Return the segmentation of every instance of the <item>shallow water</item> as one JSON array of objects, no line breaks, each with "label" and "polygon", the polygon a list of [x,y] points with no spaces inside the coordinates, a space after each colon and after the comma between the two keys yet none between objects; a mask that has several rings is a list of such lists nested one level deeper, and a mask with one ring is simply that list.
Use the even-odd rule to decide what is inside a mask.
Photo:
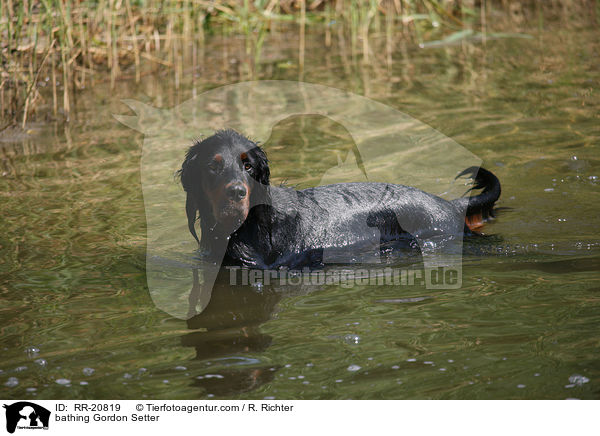
[{"label": "shallow water", "polygon": [[[101,82],[80,95],[70,126],[33,125],[27,136],[2,138],[0,249],[0,350],[0,398],[326,398],[401,399],[598,398],[600,327],[600,235],[598,229],[600,166],[599,34],[596,29],[550,29],[534,31],[532,39],[512,38],[419,49],[396,46],[391,64],[375,50],[367,67],[337,44],[328,52],[317,34],[308,39],[303,80],[341,88],[381,101],[432,126],[478,156],[503,182],[498,217],[483,230],[495,237],[470,247],[463,261],[463,284],[460,289],[433,290],[420,286],[229,286],[225,278],[217,282],[209,308],[190,325],[155,308],[146,284],[146,227],[140,180],[141,135],[117,123],[111,114],[128,112],[119,98],[135,98],[157,106],[171,107],[204,90],[244,79],[243,68],[219,59],[222,40],[209,41],[206,52],[214,51],[215,65],[208,63],[197,77],[184,79],[176,90],[169,71],[146,76],[140,85],[121,81],[114,92]],[[314,185],[353,143],[342,127],[320,116],[303,116],[281,121],[266,144],[274,181],[305,187]],[[274,46],[265,45],[257,78],[296,80],[300,74],[293,35]]]}]

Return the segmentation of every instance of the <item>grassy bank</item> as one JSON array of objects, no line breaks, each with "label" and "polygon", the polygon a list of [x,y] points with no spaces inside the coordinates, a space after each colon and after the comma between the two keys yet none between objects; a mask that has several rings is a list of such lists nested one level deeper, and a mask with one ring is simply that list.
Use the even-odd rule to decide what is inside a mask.
[{"label": "grassy bank", "polygon": [[576,22],[594,18],[598,7],[598,0],[556,0],[540,2],[528,2],[479,0],[304,0],[138,0],[0,0],[0,131],[12,126],[24,127],[40,107],[50,107],[43,115],[60,120],[68,120],[77,91],[100,81],[109,81],[113,87],[117,80],[129,79],[139,81],[141,76],[162,68],[173,69],[179,76],[197,67],[197,53],[211,35],[241,36],[245,42],[245,55],[256,64],[260,61],[266,37],[284,26],[297,33],[299,70],[303,67],[304,40],[307,32],[321,32],[326,45],[331,43],[331,32],[341,29],[347,35],[352,49],[361,55],[364,62],[369,62],[368,40],[373,34],[382,35],[390,41],[401,38],[415,44],[423,43],[433,35],[458,33],[466,29],[486,29],[500,19],[518,24],[539,22],[540,10],[545,14]]}]

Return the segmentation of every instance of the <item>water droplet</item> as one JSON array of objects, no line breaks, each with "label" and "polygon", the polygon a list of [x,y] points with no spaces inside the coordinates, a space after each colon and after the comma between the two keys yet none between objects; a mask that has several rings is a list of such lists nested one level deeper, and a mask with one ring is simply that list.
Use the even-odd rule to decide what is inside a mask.
[{"label": "water droplet", "polygon": [[39,358],[34,361],[37,365],[38,365],[42,367],[46,367],[47,366],[47,362],[46,360],[42,358]]},{"label": "water droplet", "polygon": [[359,371],[362,368],[358,365],[353,364],[349,366],[348,366],[347,370],[351,372]]},{"label": "water droplet", "polygon": [[344,340],[346,343],[354,345],[359,344],[361,339],[360,336],[352,334],[347,334],[346,336],[345,334]]},{"label": "water droplet", "polygon": [[19,380],[15,377],[9,377],[9,379],[5,383],[4,385],[8,387],[14,387],[18,385],[19,384]]},{"label": "water droplet", "polygon": [[578,386],[580,386],[584,384],[589,382],[589,378],[586,377],[578,374],[573,375],[569,377],[569,382]]},{"label": "water droplet", "polygon": [[62,385],[70,385],[71,381],[68,379],[61,378],[56,380],[56,383]]},{"label": "water droplet", "polygon": [[182,371],[184,371],[188,369],[184,366],[177,366],[176,365],[175,370]]},{"label": "water droplet", "polygon": [[25,353],[27,354],[29,358],[34,358],[38,356],[40,351],[39,348],[32,346],[25,348]]}]

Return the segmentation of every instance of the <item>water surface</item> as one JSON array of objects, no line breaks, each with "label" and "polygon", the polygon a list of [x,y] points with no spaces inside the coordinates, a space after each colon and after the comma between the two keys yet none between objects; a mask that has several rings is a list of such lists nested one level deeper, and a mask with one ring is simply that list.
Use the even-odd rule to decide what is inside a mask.
[{"label": "water surface", "polygon": [[[116,122],[111,114],[128,112],[119,98],[136,98],[156,106],[171,107],[205,90],[248,78],[232,52],[226,59],[220,50],[226,43],[217,38],[207,42],[203,70],[186,74],[177,89],[168,70],[145,76],[141,84],[123,80],[113,92],[105,82],[97,83],[80,95],[70,125],[36,124],[24,135],[1,138],[0,301],[0,396],[6,398],[154,398],[403,399],[598,398],[600,327],[600,235],[598,229],[600,166],[599,34],[596,29],[569,30],[551,27],[535,31],[532,39],[512,38],[425,48],[395,46],[391,61],[374,46],[368,66],[338,43],[326,50],[322,35],[310,34],[302,80],[338,87],[381,101],[426,123],[465,146],[502,180],[498,218],[483,230],[497,237],[468,252],[463,264],[463,286],[457,290],[429,290],[422,286],[230,287],[225,279],[217,283],[211,307],[195,325],[172,317],[157,309],[149,296],[145,274],[145,220],[139,166],[142,136]],[[305,187],[318,183],[321,174],[337,162],[338,154],[351,146],[351,139],[339,125],[318,116],[294,117],[278,124],[266,145],[274,181]],[[298,80],[299,68],[293,33],[274,45],[265,45],[255,78]]]}]

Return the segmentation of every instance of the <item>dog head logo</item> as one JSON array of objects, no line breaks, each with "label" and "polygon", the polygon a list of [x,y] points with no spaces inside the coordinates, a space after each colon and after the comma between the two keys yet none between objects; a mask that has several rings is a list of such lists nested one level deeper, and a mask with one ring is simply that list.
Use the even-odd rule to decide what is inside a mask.
[{"label": "dog head logo", "polygon": [[24,401],[11,404],[12,405],[4,405],[6,417],[6,428],[9,433],[14,433],[17,428],[22,429],[48,429],[51,412],[43,407],[31,402]]},{"label": "dog head logo", "polygon": [[[343,126],[354,143],[333,167],[322,174],[322,184],[363,181],[391,183],[411,186],[450,200],[463,196],[465,185],[455,182],[455,176],[468,167],[480,167],[481,160],[456,142],[421,122],[393,108],[368,98],[326,86],[299,82],[279,81],[242,82],[210,90],[171,109],[158,109],[130,99],[123,102],[136,111],[136,116],[115,115],[118,121],[145,134],[141,158],[141,178],[147,222],[147,246],[146,269],[150,294],[157,306],[175,317],[186,319],[203,310],[210,300],[210,291],[201,293],[194,309],[189,312],[191,276],[190,269],[199,270],[204,289],[211,289],[220,266],[215,263],[198,264],[198,259],[191,256],[198,244],[189,234],[196,236],[198,215],[202,226],[213,229],[215,224],[210,219],[202,220],[201,213],[212,214],[230,230],[237,228],[241,220],[257,202],[251,193],[260,191],[260,178],[241,176],[232,183],[216,183],[230,160],[235,159],[240,171],[252,168],[256,144],[267,142],[275,125],[286,118],[299,115],[318,115],[326,117]],[[207,147],[211,154],[202,158],[208,174],[216,174],[199,181],[196,185],[202,187],[204,204],[200,204],[199,196],[184,191],[173,176],[181,169],[185,151],[201,137],[209,138],[217,132],[231,129],[251,139],[247,150],[236,146],[228,150],[235,150],[235,156]],[[442,250],[427,234],[415,235],[421,249],[425,270],[451,265],[461,269],[462,239]],[[326,249],[323,254],[323,262],[331,264],[346,263],[352,260],[346,252]],[[366,220],[357,231],[370,232],[373,246],[379,245],[379,228]],[[198,159],[193,152],[186,157],[184,165],[197,165]],[[328,198],[315,196],[314,201],[326,210]],[[378,263],[380,257],[360,258],[360,263]],[[413,222],[404,222],[399,225],[410,232]],[[221,239],[221,251],[225,253],[227,237]],[[285,210],[293,220],[294,211]]]}]

